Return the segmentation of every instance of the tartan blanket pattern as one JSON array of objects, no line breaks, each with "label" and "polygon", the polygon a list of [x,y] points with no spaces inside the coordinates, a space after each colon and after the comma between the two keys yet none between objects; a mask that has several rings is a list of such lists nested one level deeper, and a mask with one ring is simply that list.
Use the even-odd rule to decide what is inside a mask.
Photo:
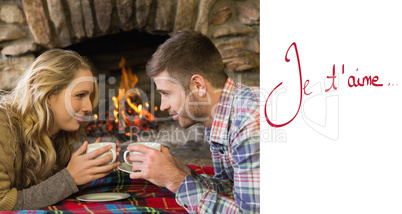
[{"label": "tartan blanket pattern", "polygon": [[[87,213],[186,213],[186,210],[177,204],[175,200],[175,194],[165,188],[161,188],[145,180],[138,179],[134,180],[130,179],[128,173],[122,172],[117,170],[105,177],[94,181],[86,185],[85,189],[65,199],[57,204],[43,208],[39,210],[23,210],[5,213],[28,213],[51,214]],[[101,193],[103,192],[122,192],[130,194],[129,198],[117,201],[105,202],[88,202],[80,201],[76,199],[77,196],[91,193]],[[188,165],[199,174],[207,174],[211,176],[214,174],[213,167],[209,166],[200,166]]]}]

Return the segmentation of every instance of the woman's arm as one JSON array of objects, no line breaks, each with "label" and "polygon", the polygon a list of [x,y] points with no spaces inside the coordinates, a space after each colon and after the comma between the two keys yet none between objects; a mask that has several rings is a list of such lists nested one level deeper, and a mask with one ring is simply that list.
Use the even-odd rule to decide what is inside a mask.
[{"label": "woman's arm", "polygon": [[52,205],[62,200],[75,193],[79,190],[77,186],[69,173],[66,168],[42,182],[37,185],[18,191],[17,196],[17,200],[15,206],[13,210],[37,209],[51,205]]}]

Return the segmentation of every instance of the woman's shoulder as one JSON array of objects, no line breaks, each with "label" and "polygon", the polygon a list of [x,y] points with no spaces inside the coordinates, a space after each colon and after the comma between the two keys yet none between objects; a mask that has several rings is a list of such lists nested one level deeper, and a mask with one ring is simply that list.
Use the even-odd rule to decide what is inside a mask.
[{"label": "woman's shoulder", "polygon": [[0,104],[0,132],[2,136],[11,136],[17,133],[19,131],[15,130],[18,129],[18,120],[16,116],[15,115],[15,111],[14,113],[13,109],[6,105],[2,104]]},{"label": "woman's shoulder", "polygon": [[0,106],[0,118],[1,124],[6,123],[8,123],[14,120],[16,119],[11,115],[13,115],[13,111],[9,106],[9,105],[1,103]]},{"label": "woman's shoulder", "polygon": [[0,106],[0,124],[2,125],[7,122],[9,122],[10,119],[9,112],[6,107],[7,106],[1,105]]},{"label": "woman's shoulder", "polygon": [[10,122],[9,118],[7,117],[7,113],[2,110],[0,110],[0,147],[2,147],[2,152],[0,152],[3,155],[7,154],[11,152],[11,155],[15,150],[16,145],[17,147],[17,139],[15,130]]}]

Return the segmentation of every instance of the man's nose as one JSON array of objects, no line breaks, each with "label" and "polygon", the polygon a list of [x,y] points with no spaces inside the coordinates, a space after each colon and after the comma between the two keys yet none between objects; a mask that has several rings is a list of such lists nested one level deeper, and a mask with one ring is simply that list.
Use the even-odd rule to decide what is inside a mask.
[{"label": "man's nose", "polygon": [[160,110],[163,111],[170,109],[170,105],[165,101],[164,100],[163,98],[161,101],[160,108]]}]

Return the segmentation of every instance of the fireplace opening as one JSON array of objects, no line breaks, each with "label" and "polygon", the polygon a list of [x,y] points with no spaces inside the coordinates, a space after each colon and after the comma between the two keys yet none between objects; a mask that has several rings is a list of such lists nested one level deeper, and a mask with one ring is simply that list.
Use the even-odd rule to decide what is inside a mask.
[{"label": "fireplace opening", "polygon": [[128,32],[123,32],[91,39],[68,47],[66,49],[74,50],[90,59],[99,72],[108,75],[115,75],[120,73],[119,64],[121,58],[126,58],[126,67],[132,67],[134,72],[140,71],[144,70],[144,66],[159,45],[170,37],[166,35],[154,35],[143,32],[135,31],[130,31]]}]

